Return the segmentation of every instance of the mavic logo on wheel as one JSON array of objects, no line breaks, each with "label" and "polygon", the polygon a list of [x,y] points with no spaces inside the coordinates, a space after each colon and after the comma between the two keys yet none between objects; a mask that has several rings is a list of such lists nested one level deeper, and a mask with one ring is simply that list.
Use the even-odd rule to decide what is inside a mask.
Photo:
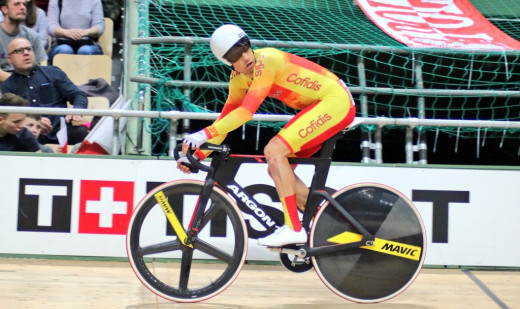
[{"label": "mavic logo on wheel", "polygon": [[158,192],[162,194],[156,194],[156,199],[161,206],[163,210],[167,215],[169,214],[173,214],[173,211],[166,198],[164,194],[161,190],[160,192]]},{"label": "mavic logo on wheel", "polygon": [[402,244],[398,244],[386,242],[381,248],[382,251],[385,251],[395,253],[395,255],[402,256],[410,256],[413,260],[416,256],[418,260],[418,255],[417,255],[420,250],[414,249],[414,247],[408,246]]},{"label": "mavic logo on wheel", "polygon": [[[417,261],[419,261],[421,254],[421,249],[420,247],[397,242],[381,239],[376,237],[373,245],[367,246],[359,246],[361,248],[387,254]],[[356,242],[362,240],[362,236],[363,235],[347,231],[327,239],[327,241],[332,243],[343,244]]]}]

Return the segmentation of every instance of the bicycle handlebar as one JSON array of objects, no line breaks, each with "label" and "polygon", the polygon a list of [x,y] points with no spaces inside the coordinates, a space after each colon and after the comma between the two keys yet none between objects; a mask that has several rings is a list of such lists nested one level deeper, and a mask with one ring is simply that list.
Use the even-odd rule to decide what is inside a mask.
[{"label": "bicycle handlebar", "polygon": [[[189,148],[186,154],[187,159],[190,163],[189,164],[184,162],[181,163],[189,168],[191,173],[196,173],[200,170],[207,172],[211,171],[211,167],[201,163],[200,161],[193,156],[195,150]],[[206,150],[215,151],[220,153],[226,157],[230,154],[230,149],[228,145],[220,145],[207,143],[203,143],[199,148],[201,150]],[[175,147],[174,157],[178,161],[181,157],[178,152],[182,152],[182,142]]]}]

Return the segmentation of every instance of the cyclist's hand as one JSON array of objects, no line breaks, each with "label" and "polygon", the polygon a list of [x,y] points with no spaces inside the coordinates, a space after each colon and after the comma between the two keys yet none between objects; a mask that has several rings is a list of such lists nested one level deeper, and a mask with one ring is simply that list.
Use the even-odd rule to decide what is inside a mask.
[{"label": "cyclist's hand", "polygon": [[189,166],[190,165],[191,165],[187,157],[184,156],[177,160],[177,168],[181,171],[186,174],[190,174],[191,172]]},{"label": "cyclist's hand", "polygon": [[185,137],[183,141],[183,143],[193,148],[198,148],[204,143],[208,140],[208,137],[204,131],[205,130],[202,130],[195,133],[193,133]]}]

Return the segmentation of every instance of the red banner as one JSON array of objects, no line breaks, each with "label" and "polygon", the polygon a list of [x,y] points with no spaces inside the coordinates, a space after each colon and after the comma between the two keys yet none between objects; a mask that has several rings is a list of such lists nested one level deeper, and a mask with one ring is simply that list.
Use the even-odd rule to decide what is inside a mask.
[{"label": "red banner", "polygon": [[396,40],[411,47],[426,48],[449,48],[483,50],[520,50],[520,42],[512,38],[496,27],[477,11],[475,7],[467,0],[355,0],[368,17],[382,30]]}]

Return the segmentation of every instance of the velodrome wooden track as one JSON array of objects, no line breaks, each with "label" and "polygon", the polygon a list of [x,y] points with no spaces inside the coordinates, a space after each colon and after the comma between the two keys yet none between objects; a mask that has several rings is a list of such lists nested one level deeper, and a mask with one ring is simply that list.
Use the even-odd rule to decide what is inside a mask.
[{"label": "velodrome wooden track", "polygon": [[[172,303],[157,297],[146,289],[135,276],[127,262],[115,261],[102,261],[0,258],[0,309],[34,308],[71,309],[91,308],[110,309],[188,308],[201,309],[223,308],[244,309],[255,308],[288,309],[333,308],[471,308],[520,308],[520,271],[497,271],[446,269],[424,269],[410,288],[400,295],[384,303],[371,305],[362,305],[349,302],[335,295],[324,286],[313,270],[303,274],[295,274],[285,270],[282,266],[268,265],[246,265],[235,282],[223,293],[202,303],[186,304]],[[211,263],[203,267],[212,268]]]}]

